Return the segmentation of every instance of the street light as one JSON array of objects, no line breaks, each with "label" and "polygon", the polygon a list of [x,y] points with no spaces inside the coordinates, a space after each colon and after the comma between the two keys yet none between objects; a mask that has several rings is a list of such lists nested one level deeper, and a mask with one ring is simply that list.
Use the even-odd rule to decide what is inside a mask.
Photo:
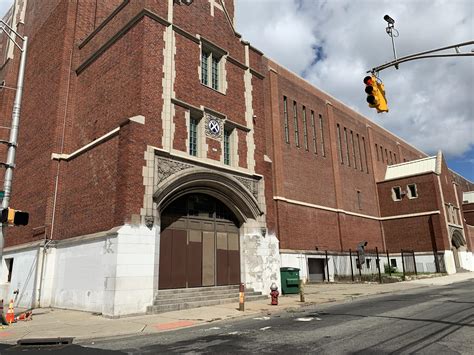
[{"label": "street light", "polygon": [[[17,143],[21,104],[26,59],[28,38],[27,36],[22,36],[4,21],[0,19],[0,31],[6,35],[21,52],[17,83],[16,92],[12,112],[12,124],[11,124],[9,140],[0,142],[8,145],[7,160],[6,162],[1,162],[0,164],[5,167],[4,189],[4,194],[1,206],[2,210],[9,207],[13,174],[13,169],[15,165],[15,159]],[[0,223],[0,262],[3,257],[4,236],[3,235],[3,223]],[[22,41],[22,47],[16,40],[17,37]]]}]

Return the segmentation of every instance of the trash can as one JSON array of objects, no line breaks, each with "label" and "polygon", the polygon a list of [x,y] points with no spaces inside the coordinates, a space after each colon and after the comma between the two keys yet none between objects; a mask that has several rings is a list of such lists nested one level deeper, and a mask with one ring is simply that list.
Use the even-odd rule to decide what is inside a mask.
[{"label": "trash can", "polygon": [[281,267],[280,270],[281,277],[282,293],[285,294],[299,294],[299,273],[300,269],[291,267]]}]

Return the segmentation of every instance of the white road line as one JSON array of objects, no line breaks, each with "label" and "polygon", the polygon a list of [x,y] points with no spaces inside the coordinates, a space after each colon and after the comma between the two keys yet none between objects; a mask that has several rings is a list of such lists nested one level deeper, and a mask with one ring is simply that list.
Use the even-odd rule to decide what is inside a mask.
[{"label": "white road line", "polygon": [[260,328],[260,330],[264,331],[271,328],[271,326],[267,326],[267,327]]},{"label": "white road line", "polygon": [[297,321],[308,322],[314,319],[311,317],[307,317],[309,318],[296,318],[295,320]]}]

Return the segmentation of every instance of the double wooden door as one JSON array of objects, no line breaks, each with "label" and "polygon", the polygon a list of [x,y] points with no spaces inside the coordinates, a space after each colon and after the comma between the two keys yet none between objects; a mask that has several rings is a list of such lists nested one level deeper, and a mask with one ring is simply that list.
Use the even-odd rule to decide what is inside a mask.
[{"label": "double wooden door", "polygon": [[[210,221],[195,219],[181,220],[172,224],[172,226],[162,231],[160,238],[159,289],[166,289],[207,286],[240,284],[240,253],[238,228],[232,223]],[[182,227],[187,226],[187,228],[178,228]]]}]

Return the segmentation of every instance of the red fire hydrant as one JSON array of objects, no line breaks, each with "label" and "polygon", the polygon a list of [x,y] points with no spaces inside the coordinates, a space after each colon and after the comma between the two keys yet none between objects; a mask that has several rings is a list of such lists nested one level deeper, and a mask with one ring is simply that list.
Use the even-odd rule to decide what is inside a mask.
[{"label": "red fire hydrant", "polygon": [[271,290],[270,294],[271,296],[271,305],[278,305],[278,298],[279,294],[277,285],[274,283],[273,282],[270,288]]}]

